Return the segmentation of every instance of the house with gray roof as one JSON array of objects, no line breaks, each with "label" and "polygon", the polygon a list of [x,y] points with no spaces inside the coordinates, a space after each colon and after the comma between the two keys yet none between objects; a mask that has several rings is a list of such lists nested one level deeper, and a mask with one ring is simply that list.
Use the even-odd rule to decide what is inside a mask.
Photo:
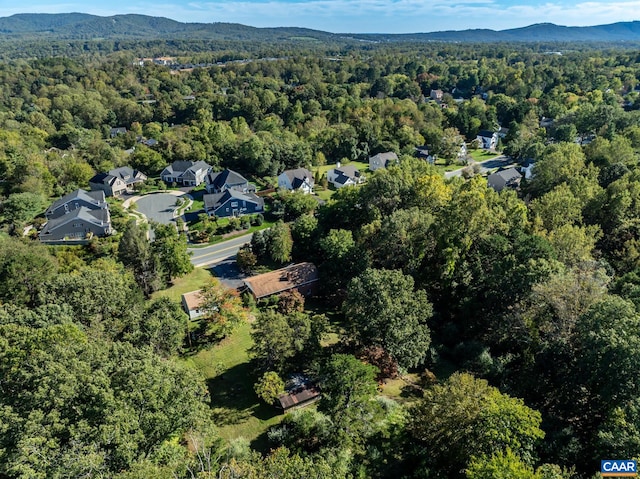
[{"label": "house with gray roof", "polygon": [[126,127],[114,127],[110,129],[110,136],[111,138],[115,138],[116,136],[125,134],[128,132],[127,131]]},{"label": "house with gray roof", "polygon": [[255,192],[255,186],[249,183],[247,179],[240,174],[230,169],[225,169],[225,170],[217,172],[210,171],[205,177],[207,192],[212,194],[221,193],[229,189],[232,189],[244,193],[251,192]]},{"label": "house with gray roof", "polygon": [[515,168],[509,168],[492,174],[487,177],[488,186],[492,188],[497,192],[499,192],[506,188],[517,188],[520,184],[523,175]]},{"label": "house with gray roof", "polygon": [[82,189],[78,189],[64,196],[57,200],[46,210],[45,215],[48,220],[55,219],[65,215],[72,211],[81,207],[85,207],[91,210],[106,210],[108,207],[103,191],[87,191]]},{"label": "house with gray roof", "polygon": [[307,194],[313,193],[314,180],[311,172],[305,168],[298,168],[296,169],[286,170],[278,176],[278,187],[291,191],[301,191]]},{"label": "house with gray roof", "polygon": [[369,170],[374,171],[382,168],[386,168],[391,165],[398,163],[398,155],[394,152],[386,152],[382,153],[379,153],[373,156],[369,157]]},{"label": "house with gray roof", "polygon": [[340,188],[359,184],[363,182],[365,178],[358,169],[351,165],[341,166],[339,162],[336,167],[327,171],[327,180],[336,188]]},{"label": "house with gray roof", "polygon": [[247,214],[260,213],[264,211],[264,200],[251,192],[244,193],[234,189],[227,189],[220,193],[203,195],[203,199],[206,213],[211,216],[224,217],[235,217]]},{"label": "house with gray roof", "polygon": [[40,240],[45,243],[58,244],[79,244],[84,243],[95,236],[101,237],[113,234],[108,206],[105,199],[104,191],[93,191],[77,190],[64,196],[52,204],[45,213],[47,221],[39,235]]},{"label": "house with gray roof", "polygon": [[174,183],[186,186],[197,186],[204,182],[207,175],[211,168],[205,161],[175,161],[161,172],[161,178],[165,183],[170,184]]},{"label": "house with gray roof", "polygon": [[102,237],[107,236],[113,233],[110,218],[110,214],[108,209],[101,209],[91,210],[87,207],[81,206],[64,215],[48,221],[39,234],[40,241],[44,243],[59,244],[78,244],[85,243],[93,237]]},{"label": "house with gray roof", "polygon": [[89,184],[92,190],[96,191],[100,190],[104,191],[106,196],[118,196],[133,188],[137,184],[144,182],[148,177],[142,173],[127,166],[113,169],[105,173],[99,173],[89,180]]}]

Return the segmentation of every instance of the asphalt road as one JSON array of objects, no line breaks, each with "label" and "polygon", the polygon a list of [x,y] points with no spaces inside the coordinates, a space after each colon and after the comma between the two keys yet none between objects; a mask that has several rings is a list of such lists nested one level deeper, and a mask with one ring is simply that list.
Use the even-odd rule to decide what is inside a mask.
[{"label": "asphalt road", "polygon": [[235,257],[241,246],[251,241],[252,234],[249,234],[213,245],[200,248],[190,248],[189,251],[192,252],[191,261],[194,266],[199,267],[205,267],[228,260],[235,261]]},{"label": "asphalt road", "polygon": [[[497,168],[510,166],[513,162],[513,160],[503,155],[502,155],[495,158],[482,161],[478,163],[481,167],[480,174],[485,174],[492,170]],[[463,168],[462,168],[449,172],[445,172],[445,178],[451,178],[457,176],[461,176]]]},{"label": "asphalt road", "polygon": [[144,196],[136,201],[137,211],[146,216],[149,220],[164,224],[168,224],[174,221],[174,212],[176,208],[176,196],[168,193],[157,193]]}]

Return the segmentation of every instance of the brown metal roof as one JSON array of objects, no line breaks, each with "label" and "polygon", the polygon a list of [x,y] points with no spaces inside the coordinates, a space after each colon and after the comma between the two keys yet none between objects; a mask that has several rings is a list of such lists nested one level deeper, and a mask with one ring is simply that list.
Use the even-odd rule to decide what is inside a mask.
[{"label": "brown metal roof", "polygon": [[311,283],[318,281],[318,271],[315,264],[308,262],[295,264],[288,267],[251,277],[244,280],[245,283],[257,299],[282,292]]},{"label": "brown metal roof", "polygon": [[283,410],[287,410],[293,407],[305,404],[314,400],[320,396],[320,390],[314,386],[304,388],[285,394],[279,396],[278,400]]}]

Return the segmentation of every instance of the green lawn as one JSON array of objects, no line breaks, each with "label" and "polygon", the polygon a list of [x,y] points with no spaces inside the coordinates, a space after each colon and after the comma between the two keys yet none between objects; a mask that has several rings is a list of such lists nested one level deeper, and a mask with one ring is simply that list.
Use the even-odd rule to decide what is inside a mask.
[{"label": "green lawn", "polygon": [[335,192],[335,190],[332,190],[328,188],[327,189],[317,190],[314,191],[314,194],[321,199],[325,201],[328,201]]},{"label": "green lawn", "polygon": [[[200,248],[208,246],[230,240],[245,235],[254,233],[255,231],[262,230],[269,228],[276,222],[265,220],[262,225],[258,226],[253,226],[249,229],[241,230],[227,236],[217,235],[213,236],[213,238],[209,243],[193,244],[189,245],[190,248]],[[226,218],[219,219],[219,223],[222,227],[224,225],[223,220],[229,220]]]},{"label": "green lawn", "polygon": [[185,276],[175,279],[172,286],[167,289],[155,292],[152,297],[154,298],[163,297],[167,297],[175,301],[181,301],[181,295],[185,293],[200,289],[206,284],[208,283],[212,276],[209,270],[201,268],[195,268],[192,272]]},{"label": "green lawn", "polygon": [[266,432],[268,428],[280,422],[283,417],[275,408],[260,401],[253,390],[253,384],[257,380],[250,362],[248,351],[253,343],[250,335],[251,327],[248,323],[242,325],[229,337],[218,344],[201,351],[186,360],[186,361],[200,371],[206,379],[210,394],[212,411],[221,436],[228,441],[242,437],[252,442],[253,447],[262,451],[268,451]]},{"label": "green lawn", "polygon": [[461,168],[464,166],[457,162],[447,165],[444,159],[437,159],[434,165],[437,170],[444,174],[446,172],[453,171]]},{"label": "green lawn", "polygon": [[494,158],[499,156],[499,153],[486,151],[486,150],[479,149],[477,150],[469,150],[469,155],[474,161],[479,162]]},{"label": "green lawn", "polygon": [[[351,161],[342,165],[344,166],[354,166],[363,173],[368,170],[369,164],[364,162]],[[312,168],[312,172],[315,176],[315,172],[319,171],[321,176],[325,174],[329,170],[335,168],[335,163],[333,164],[329,164],[321,166],[315,166]]]}]

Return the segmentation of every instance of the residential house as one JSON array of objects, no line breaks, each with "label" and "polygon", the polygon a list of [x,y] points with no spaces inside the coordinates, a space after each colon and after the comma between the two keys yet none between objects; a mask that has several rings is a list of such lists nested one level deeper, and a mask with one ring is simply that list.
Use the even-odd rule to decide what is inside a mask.
[{"label": "residential house", "polygon": [[431,164],[434,164],[436,159],[435,155],[431,154],[428,146],[419,146],[415,148],[415,156],[420,159],[422,159]]},{"label": "residential house", "polygon": [[142,144],[148,147],[152,147],[156,146],[158,143],[157,139],[152,138],[146,139],[142,136],[138,136],[136,139],[136,143]]},{"label": "residential house", "polygon": [[235,217],[247,214],[260,213],[264,211],[264,200],[251,192],[244,193],[234,189],[227,189],[220,193],[211,194],[207,194],[203,196],[205,212],[211,216],[224,217]]},{"label": "residential house", "polygon": [[365,178],[358,169],[353,166],[348,165],[346,166],[341,166],[339,162],[336,167],[327,171],[327,180],[336,188],[341,188],[345,186],[356,185],[362,183]]},{"label": "residential house", "polygon": [[125,134],[128,132],[127,131],[126,127],[116,127],[110,129],[110,136],[111,138],[115,138],[116,136]]},{"label": "residential house", "polygon": [[499,137],[497,132],[493,132],[488,130],[482,130],[477,134],[477,139],[482,149],[492,150],[496,148]]},{"label": "residential house", "polygon": [[250,192],[255,192],[255,186],[249,183],[248,180],[238,173],[229,169],[225,169],[225,170],[217,172],[210,171],[205,178],[207,193],[221,193],[229,189],[233,189],[237,191],[245,193]]},{"label": "residential house", "polygon": [[82,189],[78,189],[64,196],[57,200],[46,210],[45,215],[48,220],[54,219],[63,216],[72,211],[81,207],[85,207],[90,210],[108,209],[108,205],[103,191],[87,191]]},{"label": "residential house", "polygon": [[442,90],[438,89],[432,89],[430,93],[430,98],[433,100],[438,101],[442,101],[444,93]]},{"label": "residential house", "polygon": [[509,168],[492,174],[487,177],[488,186],[499,192],[506,188],[517,188],[520,184],[523,175],[515,168]]},{"label": "residential house", "polygon": [[143,173],[130,167],[126,166],[111,170],[105,173],[99,173],[89,180],[89,184],[92,190],[100,190],[104,191],[106,196],[118,196],[133,188],[136,184],[144,182],[147,178]]},{"label": "residential house", "polygon": [[108,206],[103,191],[96,191],[88,192],[84,190],[76,190],[53,203],[45,213],[47,221],[39,235],[40,241],[53,244],[77,244],[84,243],[94,236],[103,237],[113,233]]},{"label": "residential house", "polygon": [[185,312],[191,320],[198,318],[204,315],[205,311],[200,309],[204,301],[204,299],[201,294],[201,290],[197,290],[183,294],[181,300],[182,307]]},{"label": "residential house", "polygon": [[249,292],[253,295],[256,300],[287,291],[296,290],[306,297],[314,294],[318,285],[319,277],[317,268],[313,263],[305,262],[292,265],[267,273],[253,276],[244,280],[244,283]]},{"label": "residential house", "polygon": [[394,152],[385,152],[383,153],[379,153],[369,158],[369,170],[375,171],[381,168],[386,168],[391,165],[398,163],[398,155]]},{"label": "residential house", "polygon": [[286,170],[278,176],[278,187],[291,191],[301,191],[307,194],[313,193],[314,180],[311,172],[305,168],[296,168],[298,169]]},{"label": "residential house", "polygon": [[197,186],[204,182],[207,175],[211,168],[205,161],[175,161],[161,172],[161,178],[165,183],[170,184],[174,183],[186,186]]}]

